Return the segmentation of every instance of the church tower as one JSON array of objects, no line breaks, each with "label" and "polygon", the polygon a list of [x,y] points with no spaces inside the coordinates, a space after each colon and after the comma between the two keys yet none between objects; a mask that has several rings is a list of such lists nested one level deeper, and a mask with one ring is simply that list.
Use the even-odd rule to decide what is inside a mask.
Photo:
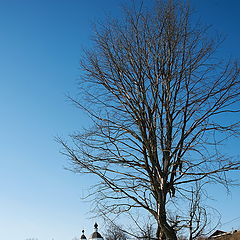
[{"label": "church tower", "polygon": [[89,238],[89,240],[103,240],[103,238],[99,232],[98,231],[98,225],[96,222],[94,225],[94,231]]},{"label": "church tower", "polygon": [[[90,236],[88,240],[104,240],[100,233],[98,231],[98,225],[96,222],[94,225],[94,231]],[[82,230],[82,234],[80,238],[80,240],[87,240],[87,239],[84,233],[84,230]]]}]

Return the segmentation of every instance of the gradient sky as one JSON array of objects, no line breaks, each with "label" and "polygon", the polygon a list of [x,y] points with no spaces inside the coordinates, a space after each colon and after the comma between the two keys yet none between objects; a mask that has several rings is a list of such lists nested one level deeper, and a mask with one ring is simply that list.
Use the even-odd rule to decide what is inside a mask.
[{"label": "gradient sky", "polygon": [[[99,219],[89,219],[90,204],[79,199],[87,193],[89,184],[94,183],[93,178],[79,176],[65,170],[66,160],[59,152],[61,147],[53,140],[57,136],[66,136],[86,123],[86,117],[66,99],[65,94],[77,95],[77,84],[79,73],[78,65],[82,47],[89,46],[91,31],[91,23],[99,19],[103,19],[105,14],[120,15],[120,0],[0,0],[0,239],[9,240],[24,240],[31,237],[36,237],[40,240],[67,240],[80,235],[82,228],[86,228],[86,236],[90,235],[94,221]],[[240,52],[240,19],[239,15],[240,1],[236,0],[191,0],[192,5],[201,17],[202,22],[213,25],[215,29],[227,36],[220,53],[225,58],[235,55],[239,60]],[[212,202],[222,214],[223,229],[240,228],[240,211],[239,207],[240,189],[236,187],[228,197],[221,188],[212,188],[211,192],[218,200]],[[237,138],[231,145],[229,152],[240,155],[240,142]],[[147,5],[152,0],[144,0]]]}]

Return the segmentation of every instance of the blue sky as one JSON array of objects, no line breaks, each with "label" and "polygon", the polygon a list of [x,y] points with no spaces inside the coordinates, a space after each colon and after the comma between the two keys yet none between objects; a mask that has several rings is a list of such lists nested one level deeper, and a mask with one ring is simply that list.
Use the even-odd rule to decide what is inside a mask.
[{"label": "blue sky", "polygon": [[[59,152],[60,148],[54,140],[54,136],[65,136],[86,124],[86,117],[67,100],[65,94],[77,94],[77,82],[79,78],[79,69],[78,65],[82,47],[90,45],[91,23],[99,19],[103,19],[105,14],[120,15],[120,0],[0,0],[0,239],[15,239],[24,240],[30,237],[36,237],[40,240],[45,240],[49,239],[62,240],[70,239],[81,234],[82,227],[87,230],[87,236],[91,233],[93,224],[96,219],[89,219],[90,204],[79,199],[87,192],[89,184],[93,183],[93,179],[79,176],[65,170],[66,160]],[[239,44],[240,40],[239,16],[240,0],[190,0],[202,21],[213,26],[227,37],[220,52],[224,58],[231,56],[239,58],[240,54]],[[220,200],[212,202],[222,214],[223,229],[240,228],[239,220],[226,223],[240,216],[239,207],[240,190],[236,187],[228,197],[221,188],[212,188],[210,192]],[[239,139],[232,143],[231,152],[239,155]],[[152,0],[146,0],[147,4]]]}]

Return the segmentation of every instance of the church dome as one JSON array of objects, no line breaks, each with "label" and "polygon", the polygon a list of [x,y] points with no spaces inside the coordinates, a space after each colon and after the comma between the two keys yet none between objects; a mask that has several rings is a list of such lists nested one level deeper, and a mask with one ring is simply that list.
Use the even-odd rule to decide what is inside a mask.
[{"label": "church dome", "polygon": [[103,240],[103,238],[99,232],[98,231],[98,225],[96,222],[94,225],[94,230],[95,230],[89,238],[89,240]]},{"label": "church dome", "polygon": [[84,234],[84,230],[82,230],[82,234],[80,238],[81,240],[85,240],[86,238],[86,236]]}]

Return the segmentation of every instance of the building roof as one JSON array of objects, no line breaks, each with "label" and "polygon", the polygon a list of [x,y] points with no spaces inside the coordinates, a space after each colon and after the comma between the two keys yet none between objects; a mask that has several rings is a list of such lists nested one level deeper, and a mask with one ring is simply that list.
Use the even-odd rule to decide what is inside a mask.
[{"label": "building roof", "polygon": [[[227,232],[219,231],[218,234],[219,232],[218,236],[216,232],[216,235],[213,236],[213,234],[207,239],[216,240],[239,240],[240,238],[240,231],[234,230],[236,231]],[[223,233],[220,233],[221,232]]]},{"label": "building roof", "polygon": [[95,230],[89,238],[89,240],[103,240],[103,238],[99,232],[98,231],[98,225],[96,222],[94,225],[94,230]]},{"label": "building roof", "polygon": [[209,238],[213,237],[226,233],[226,232],[220,230],[216,230]]},{"label": "building roof", "polygon": [[84,230],[82,230],[82,234],[80,238],[80,239],[84,239],[82,240],[86,239],[86,236],[84,234]]}]

